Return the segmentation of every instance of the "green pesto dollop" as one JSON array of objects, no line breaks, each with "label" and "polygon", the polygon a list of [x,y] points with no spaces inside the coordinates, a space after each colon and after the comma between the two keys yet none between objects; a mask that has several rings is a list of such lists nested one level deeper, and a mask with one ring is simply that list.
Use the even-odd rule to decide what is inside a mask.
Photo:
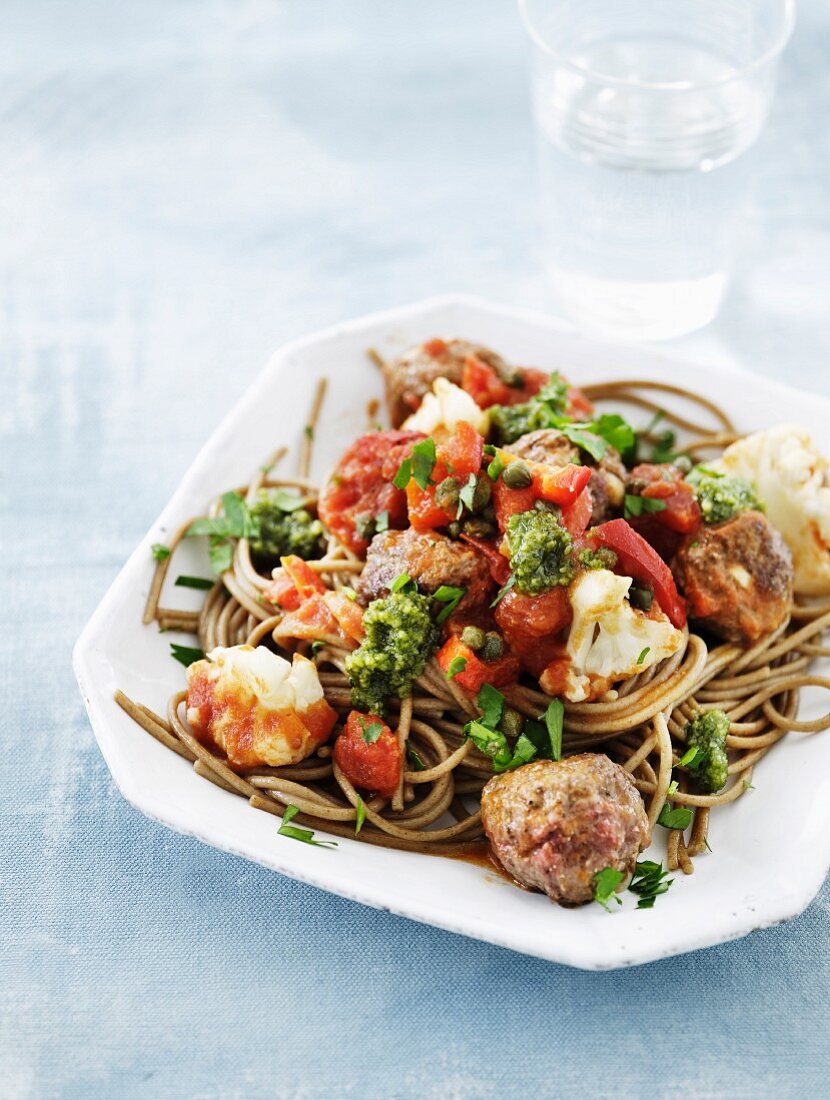
[{"label": "green pesto dollop", "polygon": [[510,444],[527,433],[551,427],[551,412],[543,402],[531,401],[510,406],[494,405],[489,410],[491,433],[492,440],[499,445]]},{"label": "green pesto dollop", "polygon": [[702,791],[709,793],[717,793],[726,785],[728,774],[728,760],[725,741],[730,729],[730,720],[723,711],[715,709],[704,712],[686,725],[687,749],[696,748],[700,750],[699,754],[688,766]]},{"label": "green pesto dollop", "polygon": [[278,495],[263,490],[250,510],[254,526],[254,534],[250,540],[251,552],[256,559],[275,561],[285,555],[296,555],[306,560],[321,558],[325,550],[324,531],[321,522],[303,508],[288,510],[278,505]]},{"label": "green pesto dollop", "polygon": [[601,546],[596,549],[586,548],[581,551],[578,556],[579,565],[584,569],[588,570],[605,569],[613,570],[617,562],[617,555],[609,547]]},{"label": "green pesto dollop", "polygon": [[694,487],[704,522],[708,524],[715,524],[725,522],[741,512],[749,510],[764,511],[764,505],[759,499],[752,483],[744,479],[720,475],[704,467],[694,467],[686,477],[686,481]]},{"label": "green pesto dollop", "polygon": [[507,531],[511,569],[515,579],[516,589],[525,594],[537,594],[558,585],[569,585],[575,573],[572,537],[552,512],[533,510],[515,514],[508,520]]},{"label": "green pesto dollop", "polygon": [[422,673],[436,646],[437,629],[430,615],[431,599],[416,592],[399,591],[370,603],[363,616],[364,638],[359,647],[346,660],[346,671],[350,681],[353,706],[366,713],[382,714],[386,700],[392,697],[405,698],[410,696],[413,682]]}]

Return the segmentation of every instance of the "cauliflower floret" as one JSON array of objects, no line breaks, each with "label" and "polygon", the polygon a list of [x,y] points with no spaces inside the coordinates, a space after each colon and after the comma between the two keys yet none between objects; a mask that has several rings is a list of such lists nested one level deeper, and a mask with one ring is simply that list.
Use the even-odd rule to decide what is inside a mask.
[{"label": "cauliflower floret", "polygon": [[439,377],[433,383],[432,392],[425,395],[418,410],[404,421],[403,428],[431,435],[442,425],[452,432],[460,421],[465,421],[473,425],[479,433],[486,436],[489,426],[489,414],[484,410],[480,409],[471,396],[462,389],[445,378]]},{"label": "cauliflower floret", "polygon": [[565,695],[572,703],[596,698],[609,688],[612,683],[638,674],[676,653],[683,644],[683,633],[674,627],[664,615],[653,605],[649,615],[630,606],[626,598],[632,582],[630,578],[618,576],[605,568],[582,573],[569,591],[574,616],[565,650],[572,664]]},{"label": "cauliflower floret", "polygon": [[187,719],[197,739],[224,751],[230,764],[243,769],[262,765],[279,766],[296,763],[304,759],[328,738],[338,716],[325,700],[315,665],[306,658],[295,653],[292,664],[264,647],[235,646],[230,648],[217,647],[208,654],[208,659],[196,662],[188,667]]},{"label": "cauliflower floret", "polygon": [[830,490],[827,460],[818,452],[810,432],[796,424],[783,424],[750,435],[729,446],[718,461],[710,464],[715,470],[752,481],[761,499],[765,501],[767,517],[783,536],[793,555],[796,593],[815,595],[830,592]]}]

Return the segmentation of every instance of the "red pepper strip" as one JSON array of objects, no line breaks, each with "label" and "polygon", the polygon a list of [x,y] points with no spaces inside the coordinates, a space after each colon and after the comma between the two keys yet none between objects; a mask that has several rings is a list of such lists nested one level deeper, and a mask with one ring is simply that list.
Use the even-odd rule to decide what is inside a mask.
[{"label": "red pepper strip", "polygon": [[651,587],[660,606],[675,627],[682,628],[686,622],[685,602],[678,593],[674,579],[669,568],[652,547],[623,519],[614,519],[592,529],[587,536],[593,543],[606,546],[616,553],[618,561],[618,570],[621,574],[629,576],[640,584]]},{"label": "red pepper strip", "polygon": [[491,662],[482,662],[474,651],[456,636],[451,636],[438,652],[436,656],[439,664],[445,673],[449,671],[454,661],[459,658],[466,661],[464,668],[453,676],[453,680],[461,686],[464,690],[476,694],[486,682],[498,688],[517,681],[519,674],[519,660],[515,656],[507,655]]},{"label": "red pepper strip", "polygon": [[547,501],[564,507],[573,503],[589,482],[591,474],[589,467],[570,464],[557,469],[550,468],[534,463],[526,463],[530,466],[533,479],[533,486],[538,496]]},{"label": "red pepper strip", "polygon": [[510,568],[508,559],[501,553],[497,546],[492,543],[462,533],[460,539],[473,547],[486,558],[492,579],[501,587],[506,583],[510,575]]},{"label": "red pepper strip", "polygon": [[576,538],[582,535],[589,525],[592,513],[593,504],[589,486],[586,486],[573,503],[563,509],[562,514],[562,523],[572,536]]},{"label": "red pepper strip", "polygon": [[304,560],[295,555],[289,555],[280,559],[282,566],[290,577],[299,595],[300,600],[303,601],[316,593],[322,593],[326,592],[326,587],[320,578],[307,564]]}]

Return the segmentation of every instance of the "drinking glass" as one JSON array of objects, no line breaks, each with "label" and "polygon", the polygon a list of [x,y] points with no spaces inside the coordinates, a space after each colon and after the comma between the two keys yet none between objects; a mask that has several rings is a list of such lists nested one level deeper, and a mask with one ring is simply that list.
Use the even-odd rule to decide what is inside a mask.
[{"label": "drinking glass", "polygon": [[743,156],[761,133],[773,93],[778,59],[792,32],[795,0],[519,0],[520,12],[533,43],[532,93],[539,148],[539,172],[547,273],[562,308],[581,326],[644,339],[668,338],[697,329],[716,316],[730,277],[751,158]]}]

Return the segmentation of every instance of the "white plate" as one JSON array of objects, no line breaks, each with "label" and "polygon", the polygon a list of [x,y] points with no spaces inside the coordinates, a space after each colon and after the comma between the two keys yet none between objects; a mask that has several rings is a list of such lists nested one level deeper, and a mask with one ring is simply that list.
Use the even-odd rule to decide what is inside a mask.
[{"label": "white plate", "polygon": [[[523,892],[485,870],[459,861],[383,849],[343,839],[336,849],[313,848],[277,835],[278,820],[196,776],[190,766],[136,727],[112,700],[117,687],[163,713],[168,696],[183,685],[183,669],[169,657],[170,637],[140,623],[152,569],[150,546],[203,507],[217,491],[241,483],[281,441],[297,445],[316,379],[328,375],[330,388],[317,436],[314,473],[319,476],[365,426],[367,399],[381,396],[380,376],[364,355],[370,345],[390,356],[433,335],[456,334],[489,345],[516,363],[561,369],[577,383],[614,377],[635,376],[679,381],[714,395],[746,430],[794,419],[811,428],[825,451],[830,450],[830,401],[756,377],[688,363],[655,349],[593,342],[562,331],[551,321],[464,297],[447,297],[363,318],[302,340],[281,349],[200,452],[177,492],[110,588],[75,647],[74,666],[96,737],[119,788],[133,805],[172,828],[306,882],[366,904],[533,955],[585,968],[600,969],[636,964],[732,939],[798,914],[815,895],[830,864],[830,737],[792,734],[757,767],[752,793],[713,813],[710,834],[713,854],[697,860],[694,876],[677,875],[673,888],[649,911],[636,911],[632,894],[610,915],[596,905],[570,910],[558,908],[541,895]],[[204,569],[200,548],[186,544],[176,571]],[[802,713],[812,717],[823,712],[819,693],[805,692]],[[652,857],[664,859],[664,837],[658,836]],[[176,589],[177,605],[200,594]]]}]

